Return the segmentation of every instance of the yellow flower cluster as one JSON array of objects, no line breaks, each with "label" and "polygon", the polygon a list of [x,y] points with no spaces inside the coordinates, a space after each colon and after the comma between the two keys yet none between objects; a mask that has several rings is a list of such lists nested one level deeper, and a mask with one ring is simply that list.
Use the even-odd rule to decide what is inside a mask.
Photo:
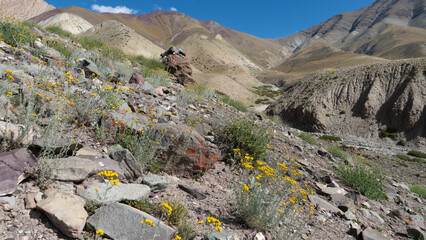
[{"label": "yellow flower cluster", "polygon": [[[98,175],[101,176],[105,176],[109,181],[110,179],[110,183],[113,184],[118,185],[119,181],[118,177],[118,173],[113,171],[102,171],[104,172],[99,172]],[[113,178],[116,177],[116,179]]]},{"label": "yellow flower cluster", "polygon": [[[149,219],[145,219],[145,222],[153,227],[155,227],[156,226],[154,222],[153,224],[153,221]],[[144,222],[144,220],[141,220],[140,223],[143,224]]]},{"label": "yellow flower cluster", "polygon": [[168,209],[168,215],[170,216],[172,212],[172,208],[167,204],[169,203],[164,203],[160,205],[162,206],[167,209]]},{"label": "yellow flower cluster", "polygon": [[100,236],[104,235],[104,232],[100,229],[96,231],[97,236],[98,235],[102,235]]},{"label": "yellow flower cluster", "polygon": [[222,230],[220,226],[221,226],[221,222],[217,219],[211,216],[210,215],[207,219],[207,222],[213,224],[215,227],[216,225],[215,230],[216,230],[220,232],[222,232]]}]

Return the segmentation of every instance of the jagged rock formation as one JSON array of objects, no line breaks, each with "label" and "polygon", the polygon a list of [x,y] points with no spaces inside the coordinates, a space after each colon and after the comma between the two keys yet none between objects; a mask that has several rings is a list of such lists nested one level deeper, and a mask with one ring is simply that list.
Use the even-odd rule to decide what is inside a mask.
[{"label": "jagged rock formation", "polygon": [[45,1],[41,0],[0,0],[0,13],[1,13],[7,16],[12,16],[16,18],[26,20],[39,15],[45,12],[55,9],[55,7],[46,3]]},{"label": "jagged rock formation", "polygon": [[369,138],[378,138],[381,129],[388,128],[403,133],[408,140],[418,137],[426,137],[426,58],[407,61],[403,60],[338,70],[331,69],[315,73],[296,83],[284,90],[283,97],[266,109],[266,113],[278,115],[283,119],[308,131],[325,131],[343,135],[348,134]]}]

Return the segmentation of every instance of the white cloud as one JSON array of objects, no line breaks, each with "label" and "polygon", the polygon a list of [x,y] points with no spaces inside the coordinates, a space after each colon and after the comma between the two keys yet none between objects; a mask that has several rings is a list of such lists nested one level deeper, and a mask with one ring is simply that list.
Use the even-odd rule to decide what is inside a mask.
[{"label": "white cloud", "polygon": [[170,11],[177,12],[177,8],[173,7],[169,8]]},{"label": "white cloud", "polygon": [[153,9],[156,10],[162,10],[162,6],[161,8],[158,4],[154,4],[154,5]]},{"label": "white cloud", "polygon": [[118,13],[135,14],[139,11],[132,9],[131,9],[125,6],[115,6],[117,7],[106,6],[95,4],[94,3],[91,7],[93,11],[100,12]]}]

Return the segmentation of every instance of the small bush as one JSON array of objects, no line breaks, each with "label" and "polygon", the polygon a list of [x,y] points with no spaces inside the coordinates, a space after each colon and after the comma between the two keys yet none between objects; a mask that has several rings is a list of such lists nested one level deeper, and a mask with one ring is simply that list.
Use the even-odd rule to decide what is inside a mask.
[{"label": "small bush", "polygon": [[323,135],[319,138],[326,141],[335,142],[339,142],[343,140],[339,137],[328,135]]},{"label": "small bush", "polygon": [[343,160],[347,160],[347,153],[342,150],[343,149],[337,146],[331,146],[327,148],[328,152],[329,152],[335,157],[337,157]]},{"label": "small bush", "polygon": [[414,162],[425,163],[426,161],[425,159],[417,158],[411,158],[405,155],[393,155],[396,157],[402,160],[410,162]]},{"label": "small bush", "polygon": [[300,138],[305,141],[312,145],[316,145],[317,143],[316,139],[311,135],[307,133],[303,132],[302,131],[299,135]]},{"label": "small bush", "polygon": [[382,199],[386,199],[386,195],[382,192],[382,177],[375,172],[371,170],[366,166],[358,163],[354,166],[348,166],[340,165],[336,171],[336,175],[341,179],[348,185],[353,188],[358,190],[365,196],[371,199],[378,200]]},{"label": "small bush", "polygon": [[221,148],[222,148],[228,153],[232,153],[233,149],[240,149],[242,154],[248,154],[252,156],[256,159],[263,159],[266,152],[267,146],[269,142],[271,137],[265,127],[260,127],[255,124],[251,121],[247,119],[240,120],[235,120],[226,124],[223,126],[216,127],[214,131],[217,137],[217,141]]},{"label": "small bush", "polygon": [[422,158],[426,158],[426,153],[421,152],[412,150],[407,153],[407,154],[415,157]]},{"label": "small bush", "polygon": [[382,137],[386,137],[390,138],[394,140],[398,138],[398,132],[394,129],[390,128],[386,128],[381,130],[381,135]]},{"label": "small bush", "polygon": [[346,110],[342,110],[338,113],[342,115],[347,113],[347,111]]},{"label": "small bush", "polygon": [[327,117],[331,117],[331,114],[329,113],[326,114]]},{"label": "small bush", "polygon": [[62,29],[61,27],[57,26],[50,26],[46,28],[46,30],[52,33],[54,33],[62,37],[65,37],[70,38],[73,34],[67,31]]},{"label": "small bush", "polygon": [[419,184],[411,186],[410,187],[410,191],[417,194],[426,199],[426,188],[422,185],[417,185]]}]

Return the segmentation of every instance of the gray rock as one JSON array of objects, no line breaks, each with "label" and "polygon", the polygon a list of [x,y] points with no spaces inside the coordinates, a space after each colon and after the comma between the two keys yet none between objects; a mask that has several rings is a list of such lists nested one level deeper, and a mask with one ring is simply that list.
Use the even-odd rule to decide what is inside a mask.
[{"label": "gray rock", "polygon": [[205,139],[210,142],[214,142],[215,140],[214,136],[208,135],[204,137],[206,138]]},{"label": "gray rock", "polygon": [[143,76],[141,74],[137,73],[133,73],[130,79],[129,78],[129,83],[132,84],[136,84],[140,85],[144,84],[145,80]]},{"label": "gray rock", "polygon": [[266,240],[266,239],[262,232],[258,232],[255,236],[253,240]]},{"label": "gray rock", "polygon": [[338,206],[338,208],[345,212],[349,210],[354,209],[355,207],[354,201],[352,199],[348,198],[341,194],[334,194],[332,195],[331,196],[331,201]]},{"label": "gray rock", "polygon": [[14,124],[1,121],[0,122],[0,137],[14,142],[20,142],[18,143],[28,144],[32,143],[35,138],[36,138],[36,134],[34,133],[33,129],[25,129],[27,128],[23,125],[19,124]]},{"label": "gray rock", "polygon": [[216,231],[211,232],[205,236],[204,236],[203,240],[239,240],[239,237],[234,233],[227,232],[222,230],[222,232]]},{"label": "gray rock", "polygon": [[37,208],[43,210],[51,222],[63,233],[67,236],[72,237],[78,237],[83,229],[88,215],[84,208],[85,203],[84,199],[69,192],[57,190],[58,189],[49,189],[45,192],[46,198],[37,203]]},{"label": "gray rock", "polygon": [[83,147],[83,145],[79,143],[71,143],[70,141],[63,138],[57,137],[59,138],[53,138],[49,137],[51,138],[41,138],[34,140],[31,146],[31,150],[38,151],[45,150],[53,152],[57,154],[65,152],[69,156],[73,155],[73,152],[77,151]]},{"label": "gray rock", "polygon": [[325,210],[332,213],[336,213],[340,215],[343,215],[343,211],[342,211],[325,200],[315,195],[309,195],[308,197],[311,203],[312,203],[316,206]]},{"label": "gray rock", "polygon": [[362,239],[365,240],[385,240],[388,238],[386,238],[380,233],[376,230],[373,229],[369,227],[362,232]]},{"label": "gray rock", "polygon": [[10,197],[0,197],[0,202],[4,202],[8,204],[9,204],[9,205],[12,209],[16,209],[17,207],[16,198],[12,196]]},{"label": "gray rock", "polygon": [[346,211],[344,214],[345,219],[349,220],[353,220],[357,218],[356,217],[351,211]]},{"label": "gray rock", "polygon": [[28,150],[24,148],[20,148],[8,152],[0,153],[0,196],[2,196],[13,193],[16,190],[19,183],[29,176],[27,173],[31,168],[36,166],[37,160],[35,156]]},{"label": "gray rock", "polygon": [[[140,184],[122,184],[114,185],[110,183],[100,183],[91,185],[81,192],[80,196],[86,200],[86,204],[92,203],[97,205],[101,205],[128,200],[137,200],[145,198],[149,195],[150,191],[150,187]],[[98,189],[96,192],[96,188]]]},{"label": "gray rock", "polygon": [[[175,232],[175,230],[165,224],[152,216],[146,213],[121,203],[114,203],[105,206],[99,209],[88,219],[88,223],[95,227],[95,229],[102,229],[104,233],[114,239],[127,240],[141,239],[158,240],[167,240],[171,239]],[[152,220],[153,226],[145,222],[146,219]],[[141,224],[142,219],[144,222]]]},{"label": "gray rock", "polygon": [[419,240],[425,240],[426,238],[426,233],[418,227],[411,226],[407,226],[407,233],[410,238],[410,239]]},{"label": "gray rock", "polygon": [[424,219],[423,216],[419,215],[415,214],[417,215],[410,215],[409,219],[415,224],[413,225],[420,227],[421,229],[425,229]]},{"label": "gray rock", "polygon": [[321,189],[321,193],[324,195],[328,195],[327,196],[339,194],[342,195],[346,195],[347,193],[344,189],[336,187],[328,187]]},{"label": "gray rock", "polygon": [[151,94],[155,94],[155,89],[153,85],[147,82],[145,82],[141,85],[141,89],[146,93]]},{"label": "gray rock", "polygon": [[51,174],[50,178],[63,181],[67,181],[80,182],[85,180],[90,174],[94,172],[98,165],[97,162],[91,160],[78,157],[71,157],[67,158],[47,159],[40,159],[40,165],[41,165],[49,169]]},{"label": "gray rock", "polygon": [[380,224],[384,224],[385,222],[381,216],[380,218],[380,215],[373,211],[366,209],[361,209],[362,214],[367,218],[376,222],[379,222]]},{"label": "gray rock", "polygon": [[152,192],[160,192],[165,190],[171,182],[171,180],[165,177],[160,176],[151,174],[149,175],[143,179],[142,183],[148,185],[151,189]]},{"label": "gray rock", "polygon": [[352,236],[356,237],[360,234],[361,230],[361,227],[356,223],[352,221],[349,221],[349,225],[350,229],[349,228],[348,234],[352,235]]},{"label": "gray rock", "polygon": [[77,61],[79,65],[78,67],[84,70],[86,79],[87,78],[93,78],[93,74],[95,74],[96,75],[101,73],[98,68],[94,62],[88,59],[84,58],[81,58],[76,60],[76,63]]},{"label": "gray rock", "polygon": [[117,144],[109,148],[110,156],[110,157],[118,162],[120,167],[125,170],[125,177],[131,179],[135,179],[141,176],[143,172],[142,166],[141,165],[135,158],[130,151]]}]

